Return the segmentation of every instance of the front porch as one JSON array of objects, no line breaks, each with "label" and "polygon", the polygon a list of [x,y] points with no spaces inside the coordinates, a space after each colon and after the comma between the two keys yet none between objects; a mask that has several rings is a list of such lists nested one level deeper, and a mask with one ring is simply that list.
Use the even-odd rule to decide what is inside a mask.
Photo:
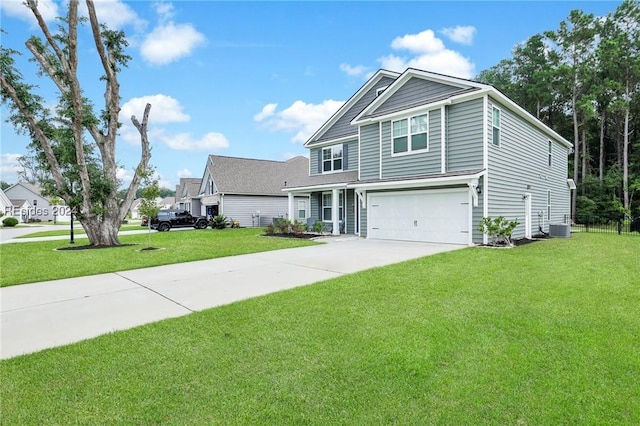
[{"label": "front porch", "polygon": [[289,217],[295,217],[295,197],[306,196],[310,199],[310,211],[306,223],[309,230],[312,230],[315,222],[322,222],[324,226],[324,231],[333,235],[350,234],[356,236],[360,235],[359,222],[359,208],[354,189],[346,189],[346,184],[342,183],[320,187],[316,186],[312,188],[293,188],[287,190],[288,196],[288,213]]}]

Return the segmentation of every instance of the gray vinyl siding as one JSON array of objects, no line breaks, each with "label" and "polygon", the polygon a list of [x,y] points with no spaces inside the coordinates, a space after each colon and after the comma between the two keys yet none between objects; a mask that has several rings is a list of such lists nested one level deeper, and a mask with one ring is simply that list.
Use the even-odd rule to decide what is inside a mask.
[{"label": "gray vinyl siding", "polygon": [[[501,215],[510,220],[516,220],[520,223],[513,233],[514,238],[522,238],[525,234],[525,204],[523,196],[526,191],[532,195],[532,235],[538,234],[538,225],[544,223],[543,230],[548,233],[547,202],[547,191],[550,190],[552,196],[551,223],[563,223],[565,215],[569,214],[570,194],[566,181],[568,170],[568,149],[557,141],[552,140],[552,167],[548,166],[548,145],[549,137],[533,126],[489,98],[486,118],[488,122],[489,160],[488,196],[489,200],[489,217],[496,217]],[[495,146],[491,143],[492,127],[492,112],[494,104],[501,110],[501,146]],[[538,212],[542,212],[540,219]]]},{"label": "gray vinyl siding", "polygon": [[485,190],[484,185],[484,180],[485,179],[481,178],[479,184],[481,192],[478,197],[478,206],[472,208],[472,235],[473,243],[479,244],[483,242],[483,234],[479,230],[478,225],[483,217],[484,205],[484,199],[482,194]]},{"label": "gray vinyl siding", "polygon": [[310,216],[313,220],[314,222],[320,220],[321,220],[321,193],[317,192],[311,194],[311,216]]},{"label": "gray vinyl siding", "polygon": [[458,87],[452,86],[436,82],[426,80],[415,77],[408,81],[395,93],[378,108],[376,109],[375,114],[383,114],[387,112],[391,112],[410,105],[423,103],[427,100],[440,97],[447,94],[456,92],[462,90]]},{"label": "gray vinyl siding", "polygon": [[320,141],[324,141],[351,135],[357,135],[357,127],[351,125],[350,122],[368,105],[376,98],[376,91],[380,88],[390,85],[395,80],[388,77],[383,77],[375,86],[353,105],[340,119],[317,140]]},{"label": "gray vinyl siding", "polygon": [[321,155],[322,148],[313,148],[311,149],[310,150],[310,174],[311,176],[320,174],[318,165],[319,159]]},{"label": "gray vinyl siding", "polygon": [[[223,211],[220,213],[231,219],[239,221],[241,227],[264,226],[272,221],[273,217],[287,217],[288,211],[288,197],[260,196],[226,195],[223,198]],[[260,225],[257,224],[257,218],[251,218],[260,210]]]},{"label": "gray vinyl siding", "polygon": [[355,194],[354,190],[346,190],[345,210],[345,214],[347,222],[345,230],[347,234],[351,234],[355,233],[355,216],[354,211],[356,199],[355,201]]},{"label": "gray vinyl siding", "polygon": [[381,134],[382,138],[382,178],[405,177],[440,173],[441,169],[441,111],[438,109],[429,111],[428,124],[429,122],[428,135],[428,151],[418,152],[414,154],[410,154],[393,157],[392,152],[391,121],[383,122]]},{"label": "gray vinyl siding", "polygon": [[360,209],[360,236],[362,237],[366,237],[367,235],[367,209],[362,207]]},{"label": "gray vinyl siding", "polygon": [[380,172],[380,143],[379,138],[380,134],[378,122],[373,124],[360,126],[360,180],[373,179],[379,178]]},{"label": "gray vinyl siding", "polygon": [[447,108],[446,133],[446,164],[447,172],[465,170],[478,169],[483,167],[483,103],[482,98],[470,101],[452,105]]},{"label": "gray vinyl siding", "polygon": [[[358,140],[356,139],[343,143],[343,156],[345,147],[346,147],[347,157],[347,161],[342,164],[347,168],[343,168],[343,171],[354,171],[358,169]],[[324,147],[310,148],[310,175],[314,175],[323,174],[319,170],[319,162],[321,158],[322,148]],[[326,146],[332,146],[331,144]]]}]

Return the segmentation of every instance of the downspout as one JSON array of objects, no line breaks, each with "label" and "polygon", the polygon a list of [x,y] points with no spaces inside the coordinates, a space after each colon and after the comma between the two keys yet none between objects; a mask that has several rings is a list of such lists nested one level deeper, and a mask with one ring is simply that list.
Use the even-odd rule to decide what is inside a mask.
[{"label": "downspout", "polygon": [[[483,98],[483,167],[485,171],[483,181],[483,189],[482,193],[483,197],[483,217],[488,217],[489,215],[488,203],[489,185],[489,156],[488,151],[489,147],[488,128],[488,115],[489,107],[488,96],[486,93]],[[488,244],[488,236],[485,232],[483,235],[483,243],[484,245]]]}]

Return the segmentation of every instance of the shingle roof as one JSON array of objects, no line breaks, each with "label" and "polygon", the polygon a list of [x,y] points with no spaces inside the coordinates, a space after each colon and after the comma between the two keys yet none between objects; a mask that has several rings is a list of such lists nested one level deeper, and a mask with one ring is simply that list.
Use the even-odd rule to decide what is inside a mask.
[{"label": "shingle roof", "polygon": [[261,195],[268,195],[287,196],[281,190],[286,186],[292,186],[297,182],[301,181],[309,174],[309,163],[306,157],[298,156],[286,161],[280,161],[253,159],[210,155],[208,166],[218,192],[226,194]]},{"label": "shingle roof", "polygon": [[179,184],[176,187],[175,201],[183,199],[183,193],[186,185],[188,197],[194,197],[198,196],[202,180],[201,178],[180,178]]}]

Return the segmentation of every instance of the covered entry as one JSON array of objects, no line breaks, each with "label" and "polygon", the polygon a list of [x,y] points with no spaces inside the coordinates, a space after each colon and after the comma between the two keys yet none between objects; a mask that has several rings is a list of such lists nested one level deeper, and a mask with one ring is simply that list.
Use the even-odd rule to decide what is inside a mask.
[{"label": "covered entry", "polygon": [[471,210],[470,205],[469,188],[465,188],[383,192],[372,192],[368,193],[367,209],[368,213],[368,223],[367,234],[369,238],[460,244],[468,244],[470,231],[469,227]]}]

